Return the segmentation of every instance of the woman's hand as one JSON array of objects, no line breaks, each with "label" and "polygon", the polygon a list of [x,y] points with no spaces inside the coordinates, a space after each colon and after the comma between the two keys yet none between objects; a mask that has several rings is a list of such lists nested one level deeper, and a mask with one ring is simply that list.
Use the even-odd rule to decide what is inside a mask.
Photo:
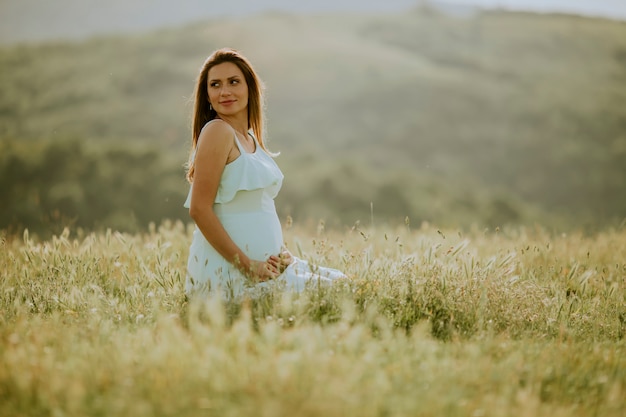
[{"label": "woman's hand", "polygon": [[285,250],[278,255],[273,255],[269,257],[267,262],[277,269],[280,275],[293,261],[293,256],[289,251]]},{"label": "woman's hand", "polygon": [[263,282],[268,281],[277,277],[280,275],[279,269],[276,266],[269,262],[251,260],[250,263],[250,275],[253,280],[259,282]]}]

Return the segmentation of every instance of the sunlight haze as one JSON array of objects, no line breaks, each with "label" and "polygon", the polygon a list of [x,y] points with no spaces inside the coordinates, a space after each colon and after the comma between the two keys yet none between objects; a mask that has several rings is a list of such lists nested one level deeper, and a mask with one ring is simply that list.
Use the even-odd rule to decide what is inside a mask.
[{"label": "sunlight haze", "polygon": [[2,0],[0,4],[0,43],[27,42],[63,39],[78,39],[95,35],[120,32],[134,32],[185,24],[195,21],[227,16],[240,16],[271,11],[293,13],[356,12],[396,12],[409,9],[420,4],[444,5],[448,10],[452,4],[490,8],[502,8],[543,12],[560,12],[621,19],[626,19],[626,2],[619,0],[450,0],[443,1],[411,0],[364,1],[354,0],[325,0],[301,2],[286,0],[232,0],[228,1],[200,0],[163,0],[159,1],[141,0],[112,0],[105,2],[94,0],[59,0],[52,2],[37,0]]}]

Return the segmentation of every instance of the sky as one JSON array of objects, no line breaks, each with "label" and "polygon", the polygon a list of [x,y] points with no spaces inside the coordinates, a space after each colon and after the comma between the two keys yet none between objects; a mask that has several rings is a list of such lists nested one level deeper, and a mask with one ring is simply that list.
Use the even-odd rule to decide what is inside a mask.
[{"label": "sky", "polygon": [[[225,16],[235,16],[248,15],[270,10],[294,13],[313,13],[343,11],[364,12],[401,12],[417,5],[419,0],[322,0],[306,1],[284,0],[75,0],[0,0],[0,44],[65,39],[78,39],[101,34],[144,31],[160,27],[180,25],[194,21]],[[626,0],[441,0],[449,3],[545,12],[563,12],[605,17],[626,20]]]}]

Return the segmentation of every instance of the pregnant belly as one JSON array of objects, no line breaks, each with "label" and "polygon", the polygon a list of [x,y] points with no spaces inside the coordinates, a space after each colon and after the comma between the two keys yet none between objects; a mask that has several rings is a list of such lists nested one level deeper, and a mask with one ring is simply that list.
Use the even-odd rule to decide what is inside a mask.
[{"label": "pregnant belly", "polygon": [[271,255],[275,255],[279,253],[283,244],[282,229],[275,208],[273,198],[263,189],[256,190],[242,190],[238,192],[233,200],[227,203],[214,205],[214,211],[235,244],[245,252],[248,257],[257,260],[265,260]]},{"label": "pregnant belly", "polygon": [[222,213],[218,215],[225,229],[235,244],[245,252],[248,257],[255,260],[265,260],[271,255],[275,255],[279,253],[283,244],[283,239],[281,226],[275,211],[271,212],[259,211],[261,212],[235,213],[230,214]]}]

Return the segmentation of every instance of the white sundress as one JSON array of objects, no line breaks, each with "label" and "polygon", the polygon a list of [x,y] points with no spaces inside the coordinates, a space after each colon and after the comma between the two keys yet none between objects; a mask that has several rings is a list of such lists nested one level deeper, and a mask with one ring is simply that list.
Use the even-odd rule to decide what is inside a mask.
[{"label": "white sundress", "polygon": [[[278,255],[283,248],[282,228],[275,209],[274,200],[282,185],[283,175],[276,163],[259,145],[254,136],[255,150],[252,154],[245,150],[234,133],[237,146],[241,154],[238,158],[225,166],[213,206],[214,211],[232,240],[250,259],[266,261],[270,255]],[[284,285],[286,289],[298,292],[303,291],[307,283],[312,280],[328,283],[340,278],[346,278],[343,273],[335,269],[311,265],[307,262],[294,256],[294,260],[279,277],[274,280],[254,285],[236,267],[221,256],[208,242],[196,225],[189,253],[185,290],[188,295],[221,291],[224,298],[234,299],[246,294],[253,295],[263,289],[277,284]],[[188,209],[191,203],[191,189],[184,205]]]}]

